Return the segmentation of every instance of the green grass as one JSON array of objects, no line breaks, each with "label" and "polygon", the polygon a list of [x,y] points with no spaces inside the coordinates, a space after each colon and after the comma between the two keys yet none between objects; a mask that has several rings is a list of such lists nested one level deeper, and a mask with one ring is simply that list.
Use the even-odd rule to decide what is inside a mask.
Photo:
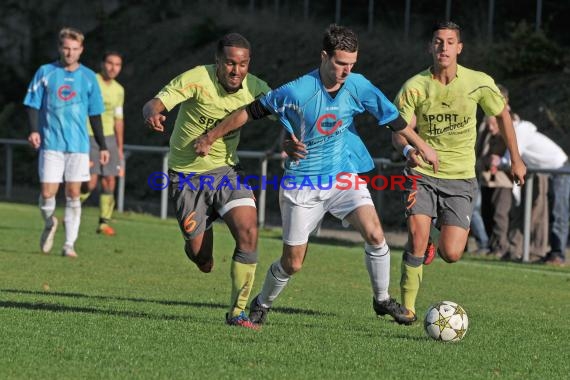
[{"label": "green grass", "polygon": [[[115,216],[116,238],[95,235],[97,209],[84,209],[76,260],[61,257],[58,252],[63,242],[63,229],[58,231],[53,254],[39,255],[38,242],[42,224],[37,207],[0,202],[0,378],[85,379],[148,378],[178,379],[195,378],[328,378],[529,378],[567,378],[570,334],[570,269],[524,265],[467,257],[452,266],[437,260],[424,270],[424,283],[418,301],[421,314],[431,303],[445,299],[457,302],[467,310],[471,325],[463,342],[448,344],[428,340],[420,323],[408,328],[374,316],[371,306],[370,284],[363,262],[361,245],[329,241],[312,244],[303,270],[292,279],[260,332],[225,326],[223,318],[229,298],[229,267],[233,244],[225,225],[215,225],[215,269],[210,275],[202,274],[184,256],[181,236],[175,221],[128,213]],[[258,292],[269,264],[281,254],[280,231],[262,231],[259,244],[260,260],[254,292]],[[392,295],[398,296],[400,250],[392,249]],[[61,219],[63,211],[60,204],[56,214]]]}]

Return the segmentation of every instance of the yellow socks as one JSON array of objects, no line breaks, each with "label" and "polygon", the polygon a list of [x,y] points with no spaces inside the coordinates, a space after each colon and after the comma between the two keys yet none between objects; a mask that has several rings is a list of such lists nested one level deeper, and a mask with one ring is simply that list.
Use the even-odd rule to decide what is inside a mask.
[{"label": "yellow socks", "polygon": [[80,197],[79,198],[81,203],[83,203],[88,199],[91,194],[91,192],[87,192],[83,193],[84,192],[80,193]]},{"label": "yellow socks", "polygon": [[415,303],[422,280],[423,272],[423,257],[415,257],[412,253],[404,252],[401,269],[402,274],[400,283],[402,299],[402,303],[406,308],[415,313]]},{"label": "yellow socks", "polygon": [[113,210],[114,212],[115,202],[114,195],[112,194],[106,194],[104,193],[100,195],[100,201],[99,199],[100,207],[100,218],[104,220],[108,221],[112,218]]},{"label": "yellow socks", "polygon": [[254,281],[257,263],[252,263],[248,264],[235,261],[235,259],[233,259],[231,266],[232,290],[230,304],[230,318],[238,315],[247,308],[247,303],[251,293]]}]

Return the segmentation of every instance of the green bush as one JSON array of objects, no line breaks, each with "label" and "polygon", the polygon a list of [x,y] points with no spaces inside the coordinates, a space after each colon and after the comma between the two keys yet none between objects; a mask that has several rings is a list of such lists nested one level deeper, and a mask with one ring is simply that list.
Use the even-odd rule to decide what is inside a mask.
[{"label": "green bush", "polygon": [[549,39],[542,30],[535,31],[533,26],[529,25],[525,20],[516,24],[511,25],[512,30],[509,34],[509,38],[497,46],[496,56],[498,66],[511,76],[518,76],[560,70],[563,66],[563,51],[556,43]]}]

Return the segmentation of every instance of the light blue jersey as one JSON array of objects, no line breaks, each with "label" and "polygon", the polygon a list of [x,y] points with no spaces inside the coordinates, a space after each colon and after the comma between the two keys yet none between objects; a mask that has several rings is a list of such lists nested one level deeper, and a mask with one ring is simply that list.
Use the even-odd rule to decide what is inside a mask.
[{"label": "light blue jersey", "polygon": [[38,125],[42,140],[40,149],[74,153],[89,153],[89,139],[87,125],[88,116],[100,115],[105,110],[99,86],[94,72],[81,64],[75,71],[67,71],[57,62],[40,66],[30,84],[23,105],[39,110],[39,116]]},{"label": "light blue jersey", "polygon": [[367,111],[374,115],[380,125],[385,125],[398,118],[399,113],[394,105],[385,97],[383,93],[362,75],[351,72],[334,98],[327,92],[322,83],[317,69],[270,92],[260,100],[262,105],[277,116],[286,129],[306,145],[308,153],[305,158],[297,162],[288,159],[285,166],[287,176],[303,177],[308,176],[313,181],[320,180],[323,184],[341,172],[360,173],[367,172],[374,168],[374,163],[363,142],[356,131],[353,120],[354,116]]}]

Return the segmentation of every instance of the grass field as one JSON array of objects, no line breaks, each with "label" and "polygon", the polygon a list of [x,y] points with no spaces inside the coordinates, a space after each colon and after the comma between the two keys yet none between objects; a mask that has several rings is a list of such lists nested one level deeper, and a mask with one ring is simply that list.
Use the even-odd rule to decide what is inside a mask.
[{"label": "grass field", "polygon": [[[424,270],[424,285],[418,301],[421,314],[431,303],[446,299],[462,304],[470,317],[470,328],[463,342],[447,344],[428,340],[420,323],[410,327],[399,326],[388,319],[377,319],[371,308],[371,292],[360,245],[328,240],[312,244],[303,270],[295,276],[279,299],[264,328],[258,332],[226,326],[223,319],[229,296],[229,267],[233,244],[225,225],[215,225],[215,269],[210,275],[202,274],[185,257],[176,221],[128,213],[116,216],[117,237],[111,238],[95,235],[97,209],[84,209],[76,260],[61,257],[58,253],[63,242],[63,229],[58,231],[53,254],[39,255],[38,244],[42,223],[37,207],[0,202],[0,379],[185,379],[256,378],[260,379],[433,378],[443,379],[484,378],[568,378],[570,343],[570,269],[525,265],[468,257],[451,266],[437,260]],[[258,292],[269,264],[280,254],[281,241],[278,230],[262,231],[259,244],[260,260],[254,292]],[[392,295],[399,297],[399,270],[401,250],[392,249]],[[61,219],[63,210],[60,204],[56,214]]]}]

